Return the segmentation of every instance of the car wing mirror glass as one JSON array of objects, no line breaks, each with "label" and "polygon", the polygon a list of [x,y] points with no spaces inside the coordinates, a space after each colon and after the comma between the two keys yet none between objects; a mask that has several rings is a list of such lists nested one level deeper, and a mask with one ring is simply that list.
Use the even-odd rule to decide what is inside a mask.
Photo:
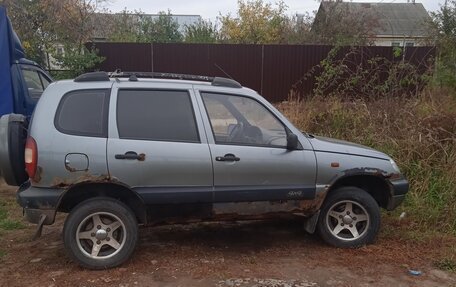
[{"label": "car wing mirror glass", "polygon": [[298,147],[298,138],[296,134],[291,133],[287,135],[287,149],[290,150],[296,150]]}]

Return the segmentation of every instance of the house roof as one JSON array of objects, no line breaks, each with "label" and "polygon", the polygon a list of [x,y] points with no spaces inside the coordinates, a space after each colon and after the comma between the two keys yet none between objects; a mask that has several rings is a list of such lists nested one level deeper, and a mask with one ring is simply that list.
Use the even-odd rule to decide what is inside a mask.
[{"label": "house roof", "polygon": [[351,12],[358,13],[371,13],[377,17],[378,25],[374,30],[377,36],[396,36],[421,37],[426,35],[426,27],[425,22],[432,20],[424,7],[421,3],[371,3],[349,2],[327,2],[323,1],[319,9],[321,9],[328,5],[336,5]]}]

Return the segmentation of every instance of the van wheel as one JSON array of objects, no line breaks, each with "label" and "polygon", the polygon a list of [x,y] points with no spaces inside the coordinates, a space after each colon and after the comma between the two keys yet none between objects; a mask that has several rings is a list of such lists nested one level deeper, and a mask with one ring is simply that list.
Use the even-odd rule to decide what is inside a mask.
[{"label": "van wheel", "polygon": [[353,248],[362,246],[373,242],[379,230],[380,224],[380,210],[378,204],[372,196],[362,189],[355,187],[342,187],[333,191],[328,195],[323,204],[317,226],[318,233],[324,241],[331,245],[338,247]]},{"label": "van wheel", "polygon": [[138,223],[133,213],[125,204],[110,198],[100,198],[98,197],[84,201],[75,207],[68,216],[65,222],[63,230],[64,244],[67,252],[71,258],[85,268],[94,269],[103,269],[115,267],[120,265],[130,258],[136,246],[138,237]]}]

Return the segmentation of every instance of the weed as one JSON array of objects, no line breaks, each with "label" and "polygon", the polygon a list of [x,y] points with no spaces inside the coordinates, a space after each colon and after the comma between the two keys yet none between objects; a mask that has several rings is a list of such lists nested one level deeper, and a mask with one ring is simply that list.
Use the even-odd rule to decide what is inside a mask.
[{"label": "weed", "polygon": [[[278,108],[300,129],[313,134],[337,138],[363,144],[384,152],[393,157],[409,181],[411,187],[405,202],[399,209],[406,212],[410,230],[415,230],[409,236],[432,232],[442,232],[456,236],[456,97],[446,90],[426,90],[414,97],[391,97],[347,100],[342,96],[322,97],[318,96],[302,99],[291,98],[288,102],[279,104]],[[399,216],[395,212],[390,216]]]},{"label": "weed", "polygon": [[435,266],[440,269],[445,271],[456,272],[456,259],[452,257],[453,258],[450,258],[446,257],[448,258],[444,258],[436,262],[435,261]]},{"label": "weed", "polygon": [[0,221],[0,229],[7,230],[12,230],[21,229],[25,227],[24,224],[19,221],[10,219],[7,219]]},{"label": "weed", "polygon": [[[362,47],[347,47],[335,46],[321,62],[307,73],[305,77],[308,79],[314,78],[315,82],[313,94],[318,96],[325,97],[337,96],[345,99],[362,98],[376,99],[386,97],[390,98],[394,97],[411,96],[422,90],[430,82],[433,64],[424,62],[419,63],[405,62],[403,56],[406,56],[401,49],[393,48],[392,53],[395,59],[389,59],[385,57],[378,57],[370,51]],[[338,55],[344,55],[340,59]]]},{"label": "weed", "polygon": [[9,218],[7,210],[5,207],[6,203],[4,202],[0,202],[0,231],[6,231],[24,228],[24,225],[19,221]]}]

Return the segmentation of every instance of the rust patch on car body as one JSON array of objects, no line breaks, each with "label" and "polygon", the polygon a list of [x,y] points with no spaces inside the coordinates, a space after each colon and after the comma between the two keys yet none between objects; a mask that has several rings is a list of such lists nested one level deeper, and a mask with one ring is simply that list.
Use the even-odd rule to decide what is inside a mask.
[{"label": "rust patch on car body", "polygon": [[146,157],[147,156],[143,153],[141,153],[138,155],[138,159],[136,160],[140,161],[144,161]]},{"label": "rust patch on car body", "polygon": [[96,176],[86,172],[80,176],[75,179],[76,178],[68,178],[64,179],[56,177],[51,182],[51,187],[56,188],[67,188],[74,185],[87,182],[93,183],[112,182],[116,182],[118,181],[114,178],[113,178],[108,175],[98,175]]},{"label": "rust patch on car body", "polygon": [[329,186],[326,186],[316,193],[315,199],[297,200],[269,201],[229,202],[198,204],[186,204],[166,205],[162,206],[156,205],[152,207],[148,212],[148,221],[147,225],[163,225],[182,224],[198,222],[217,221],[257,220],[272,219],[282,218],[283,219],[289,219],[299,217],[310,217],[316,213],[320,208],[326,196]]},{"label": "rust patch on car body", "polygon": [[343,171],[343,172],[345,176],[354,175],[359,175],[366,174],[383,177],[386,178],[399,178],[403,176],[399,173],[390,173],[384,170],[378,168],[366,167],[362,167],[360,168],[356,168],[350,169]]},{"label": "rust patch on car body", "polygon": [[324,198],[324,194],[318,193],[316,199],[304,200],[271,201],[248,202],[226,203],[213,203],[212,217],[216,220],[239,219],[247,218],[262,219],[279,216],[293,215],[304,216],[309,216],[315,213],[319,209]]},{"label": "rust patch on car body", "polygon": [[71,172],[75,172],[78,170],[76,168],[68,166],[69,165],[65,164],[65,169]]},{"label": "rust patch on car body", "polygon": [[41,166],[37,166],[35,174],[33,178],[31,178],[32,181],[38,183],[40,182],[42,178],[42,174],[43,170]]}]

